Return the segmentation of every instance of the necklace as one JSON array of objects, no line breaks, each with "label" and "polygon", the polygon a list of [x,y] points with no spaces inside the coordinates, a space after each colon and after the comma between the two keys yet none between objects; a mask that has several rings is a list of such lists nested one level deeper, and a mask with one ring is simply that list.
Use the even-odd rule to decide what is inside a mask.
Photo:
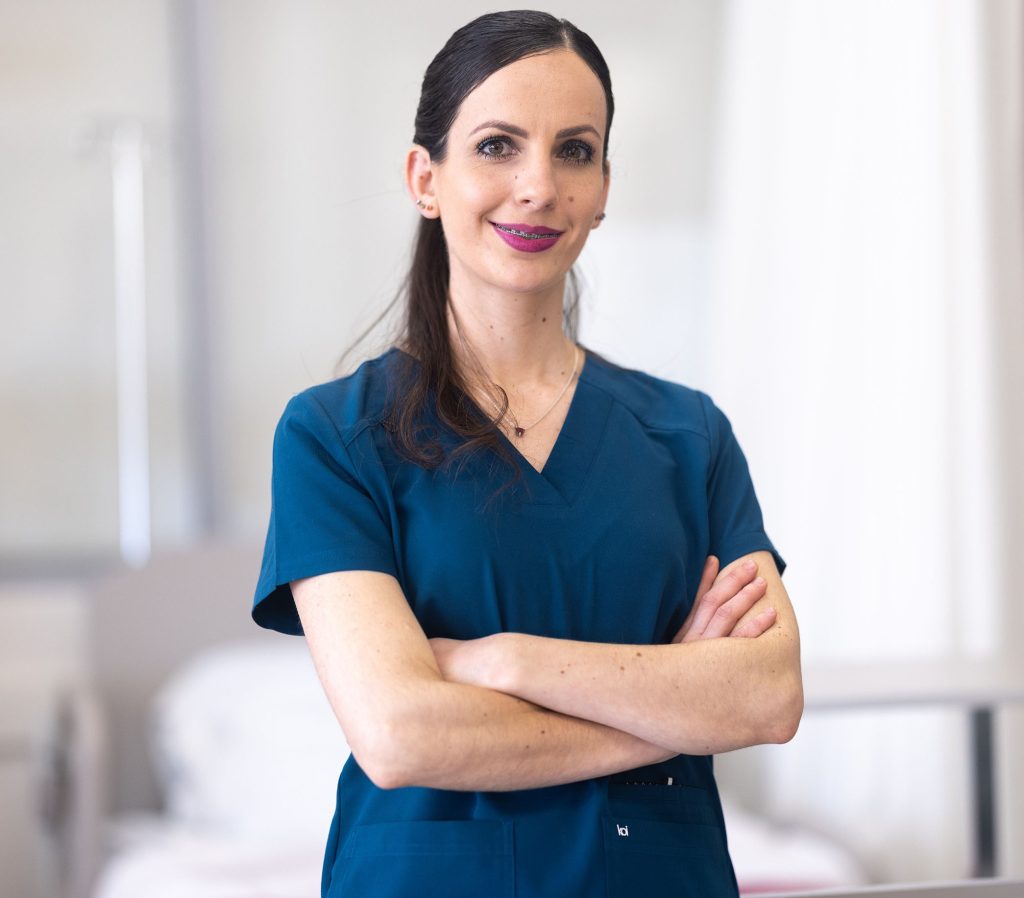
[{"label": "necklace", "polygon": [[[542,415],[528,425],[520,425],[513,414],[512,419],[514,423],[514,432],[516,437],[521,438],[525,435],[527,429],[532,428],[547,416],[559,402],[571,383],[577,372],[579,357],[579,348],[574,343],[573,348],[573,358],[574,362],[572,371],[569,378],[554,401]],[[496,410],[500,411],[500,407],[491,400]]]}]

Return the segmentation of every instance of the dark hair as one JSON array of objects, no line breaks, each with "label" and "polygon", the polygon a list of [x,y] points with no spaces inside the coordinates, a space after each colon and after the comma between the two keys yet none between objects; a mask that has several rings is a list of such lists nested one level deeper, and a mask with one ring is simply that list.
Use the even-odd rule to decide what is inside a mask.
[{"label": "dark hair", "polygon": [[[411,266],[394,300],[356,342],[372,331],[403,295],[406,299],[401,330],[395,342],[403,352],[397,353],[387,415],[382,421],[400,455],[428,469],[461,457],[464,461],[475,449],[492,448],[516,473],[498,492],[512,485],[522,476],[512,452],[502,443],[498,424],[508,407],[508,396],[502,388],[494,385],[501,394],[500,412],[494,419],[483,417],[464,391],[465,385],[455,365],[449,339],[447,313],[449,274],[448,250],[440,219],[421,218],[414,242]],[[570,22],[539,11],[515,10],[484,14],[455,31],[425,71],[415,122],[414,143],[425,147],[434,163],[445,160],[449,132],[465,97],[493,73],[522,58],[564,48],[574,52],[595,72],[605,91],[607,115],[602,162],[605,172],[614,106],[610,75],[605,60],[591,38]],[[447,455],[438,441],[418,437],[424,430],[423,415],[432,401],[438,421],[462,440]],[[578,332],[579,279],[574,267],[569,271],[562,325],[574,342]]]}]

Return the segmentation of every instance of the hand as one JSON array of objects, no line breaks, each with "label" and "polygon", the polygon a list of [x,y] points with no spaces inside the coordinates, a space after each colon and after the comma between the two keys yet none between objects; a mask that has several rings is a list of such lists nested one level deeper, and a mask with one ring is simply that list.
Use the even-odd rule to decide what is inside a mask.
[{"label": "hand", "polygon": [[672,643],[689,642],[701,639],[728,636],[753,638],[761,635],[775,623],[776,611],[770,608],[741,623],[741,618],[765,595],[767,584],[763,578],[756,577],[756,563],[751,567],[737,566],[727,574],[717,579],[719,560],[714,556],[708,556],[694,603]]}]

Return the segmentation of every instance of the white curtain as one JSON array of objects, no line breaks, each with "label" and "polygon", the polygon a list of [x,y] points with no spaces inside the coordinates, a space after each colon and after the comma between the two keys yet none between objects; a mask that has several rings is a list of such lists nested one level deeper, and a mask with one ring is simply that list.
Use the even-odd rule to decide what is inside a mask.
[{"label": "white curtain", "polygon": [[[724,61],[714,155],[709,391],[730,416],[748,456],[770,534],[790,564],[785,583],[800,617],[805,664],[984,658],[1005,649],[1007,595],[1001,570],[998,448],[991,198],[988,192],[991,125],[981,3],[973,0],[735,0],[726,17]],[[954,713],[926,710],[807,718],[794,743],[765,753],[764,799],[774,811],[843,835],[882,879],[966,875],[970,852],[964,720]]]}]

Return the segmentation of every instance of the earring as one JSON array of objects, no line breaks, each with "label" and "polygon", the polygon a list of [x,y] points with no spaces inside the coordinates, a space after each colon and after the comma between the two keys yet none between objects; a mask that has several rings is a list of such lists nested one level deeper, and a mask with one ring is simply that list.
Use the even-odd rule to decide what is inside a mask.
[{"label": "earring", "polygon": [[424,209],[428,211],[433,211],[434,206],[424,204],[421,200],[417,199],[416,204],[419,208]]}]

